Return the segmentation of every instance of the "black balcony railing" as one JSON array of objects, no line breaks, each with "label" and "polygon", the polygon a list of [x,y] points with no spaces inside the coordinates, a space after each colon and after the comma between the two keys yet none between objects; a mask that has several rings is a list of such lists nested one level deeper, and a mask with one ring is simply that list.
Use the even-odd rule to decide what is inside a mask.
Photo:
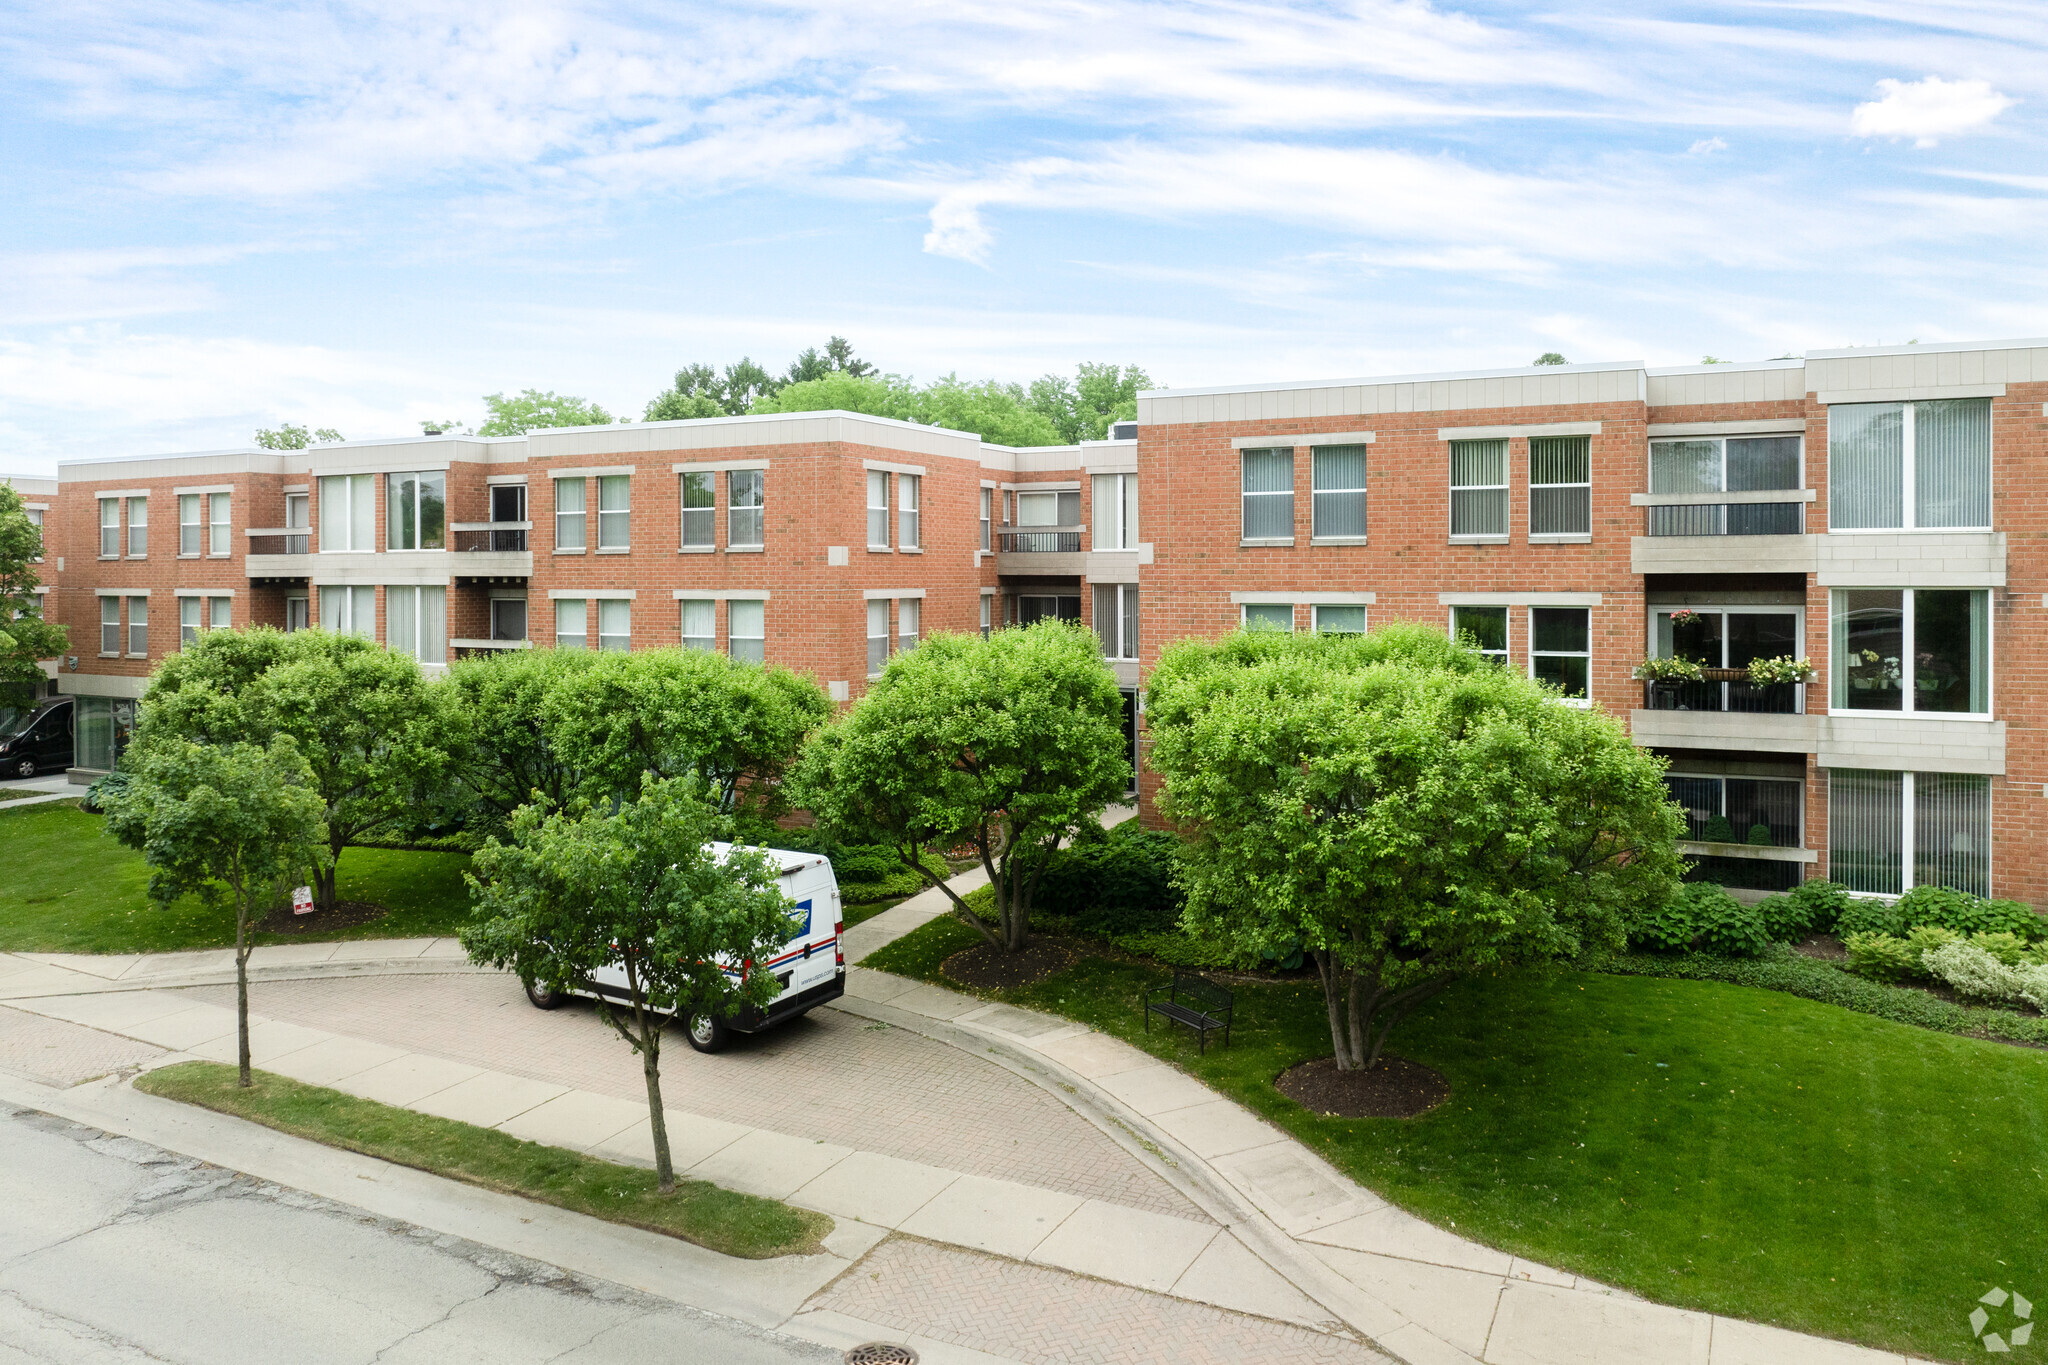
[{"label": "black balcony railing", "polygon": [[309,553],[309,534],[302,533],[257,535],[248,538],[248,553],[259,555],[301,555]]},{"label": "black balcony railing", "polygon": [[1015,530],[1005,529],[999,533],[998,546],[1000,552],[1008,554],[1049,553],[1078,553],[1081,549],[1081,530],[1074,529]]},{"label": "black balcony railing", "polygon": [[505,525],[492,525],[480,528],[453,530],[455,552],[525,552],[529,546],[529,532],[525,523]]},{"label": "black balcony railing", "polygon": [[1799,683],[1780,683],[1760,686],[1744,681],[1667,682],[1653,681],[1644,683],[1645,709],[1668,711],[1703,711],[1778,714],[1797,714]]},{"label": "black balcony railing", "polygon": [[1647,535],[1652,536],[1717,536],[1796,535],[1803,531],[1803,502],[1772,503],[1707,503],[1648,507],[1647,511]]}]

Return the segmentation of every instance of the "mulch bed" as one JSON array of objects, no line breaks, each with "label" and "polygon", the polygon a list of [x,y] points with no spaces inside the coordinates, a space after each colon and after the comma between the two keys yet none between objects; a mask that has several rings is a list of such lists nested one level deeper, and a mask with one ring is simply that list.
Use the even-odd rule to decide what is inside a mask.
[{"label": "mulch bed", "polygon": [[1813,933],[1795,945],[1795,950],[1804,956],[1832,962],[1847,962],[1847,951],[1842,941],[1831,935]]},{"label": "mulch bed", "polygon": [[305,915],[293,915],[289,901],[275,909],[255,927],[262,932],[291,935],[300,934],[319,934],[337,930],[350,929],[375,922],[390,913],[388,908],[374,903],[341,900],[331,912],[317,910]]},{"label": "mulch bed", "polygon": [[1372,1071],[1339,1071],[1333,1057],[1310,1061],[1291,1068],[1279,1077],[1275,1088],[1312,1112],[1325,1116],[1414,1118],[1428,1112],[1446,1099],[1451,1091],[1447,1079],[1434,1068],[1384,1053]]},{"label": "mulch bed", "polygon": [[1011,989],[1035,984],[1071,966],[1077,957],[1072,949],[1048,939],[1033,937],[1019,953],[1003,953],[984,942],[947,957],[939,966],[942,974],[961,984],[978,989]]}]

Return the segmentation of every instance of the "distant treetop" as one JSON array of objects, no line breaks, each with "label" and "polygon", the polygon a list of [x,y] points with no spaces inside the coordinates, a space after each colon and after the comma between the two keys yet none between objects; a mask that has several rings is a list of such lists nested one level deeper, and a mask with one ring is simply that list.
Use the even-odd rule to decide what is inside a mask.
[{"label": "distant treetop", "polygon": [[1569,363],[1561,353],[1550,351],[1540,355],[1531,363],[1536,366],[1565,365]]}]

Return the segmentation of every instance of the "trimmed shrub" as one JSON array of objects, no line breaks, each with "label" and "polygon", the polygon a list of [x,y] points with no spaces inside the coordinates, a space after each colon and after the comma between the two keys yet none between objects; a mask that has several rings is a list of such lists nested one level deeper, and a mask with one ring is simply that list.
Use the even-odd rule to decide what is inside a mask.
[{"label": "trimmed shrub", "polygon": [[1132,819],[1097,837],[1078,843],[1055,854],[1042,877],[1034,902],[1037,913],[1068,917],[1081,931],[1106,936],[1170,933],[1177,927],[1185,899],[1174,880],[1180,858],[1181,840],[1171,833],[1146,829]]},{"label": "trimmed shrub", "polygon": [[1724,816],[1716,815],[1707,818],[1701,835],[1705,841],[1716,842],[1737,842],[1732,823]]},{"label": "trimmed shrub", "polygon": [[[832,858],[834,873],[839,882],[843,904],[861,904],[913,895],[926,889],[928,884],[917,872],[905,866],[895,850],[883,845],[844,845],[828,855]],[[949,874],[943,859],[928,853],[923,864],[942,880]]]},{"label": "trimmed shrub", "polygon": [[1902,937],[1906,927],[1904,914],[1900,910],[1897,902],[1874,898],[1855,897],[1840,911],[1834,931],[1846,942],[1852,934],[1874,934]]},{"label": "trimmed shrub", "polygon": [[1681,884],[1670,898],[1641,917],[1630,932],[1631,944],[1667,952],[1682,952],[1696,947],[1721,956],[1750,956],[1762,951],[1770,941],[1764,921],[1756,907],[1744,905],[1713,883],[1689,882]]},{"label": "trimmed shrub", "polygon": [[1831,881],[1807,880],[1785,893],[1765,898],[1756,906],[1768,934],[1774,941],[1795,942],[1813,933],[1825,933],[1834,930],[1841,913],[1856,902],[1846,889]]},{"label": "trimmed shrub", "polygon": [[1967,936],[1979,933],[2010,933],[2030,943],[2048,936],[2048,920],[2017,901],[1979,898],[1968,893],[1937,886],[1916,887],[1898,900],[1897,907],[1905,927],[1937,925]]},{"label": "trimmed shrub", "polygon": [[1911,948],[1903,938],[1895,935],[1869,932],[1851,932],[1843,940],[1848,956],[1849,970],[1870,980],[1893,983],[1923,974],[1919,954]]},{"label": "trimmed shrub", "polygon": [[1926,966],[1933,975],[1950,985],[1962,998],[1998,1004],[2010,1004],[2020,999],[2024,983],[2018,971],[2000,962],[1987,951],[1967,942],[1951,941],[1931,951],[1926,958]]},{"label": "trimmed shrub", "polygon": [[1773,846],[1775,842],[1771,829],[1768,825],[1759,823],[1751,826],[1748,831],[1746,841],[1750,846]]}]

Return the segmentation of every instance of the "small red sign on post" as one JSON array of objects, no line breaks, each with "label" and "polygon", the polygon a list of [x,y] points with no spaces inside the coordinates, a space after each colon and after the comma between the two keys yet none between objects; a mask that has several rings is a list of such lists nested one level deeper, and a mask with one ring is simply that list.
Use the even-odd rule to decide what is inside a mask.
[{"label": "small red sign on post", "polygon": [[293,914],[302,915],[312,913],[314,908],[311,886],[301,886],[294,889],[292,897]]}]

